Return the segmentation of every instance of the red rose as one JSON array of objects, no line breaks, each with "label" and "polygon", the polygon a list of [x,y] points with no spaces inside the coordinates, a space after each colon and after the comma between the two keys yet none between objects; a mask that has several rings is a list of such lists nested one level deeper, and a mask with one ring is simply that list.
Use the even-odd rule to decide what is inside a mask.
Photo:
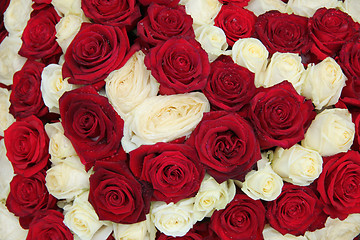
[{"label": "red rose", "polygon": [[236,113],[229,113],[221,111],[217,112],[213,112],[205,113],[202,120],[196,128],[186,143],[192,145],[196,148],[200,161],[206,168],[208,173],[216,179],[220,183],[228,179],[242,179],[246,174],[261,157],[259,144],[257,140],[250,124]]},{"label": "red rose", "polygon": [[40,118],[44,117],[48,113],[48,109],[45,105],[42,96],[40,88],[41,84],[41,74],[45,65],[41,63],[29,60],[24,64],[21,70],[15,73],[13,79],[12,92],[11,90],[10,99],[11,105],[9,110],[12,115],[16,118],[24,118],[33,115],[35,115]]},{"label": "red rose", "polygon": [[323,171],[317,180],[317,189],[320,194],[320,198],[326,205],[324,209],[325,213],[329,214],[333,218],[338,218],[343,221],[349,214],[356,213],[360,213],[360,170],[360,153],[356,151],[349,151],[346,153],[341,153],[328,157],[324,157]]},{"label": "red rose", "polygon": [[145,6],[152,4],[150,3],[155,3],[161,5],[165,5],[170,7],[174,7],[177,6],[180,1],[181,0],[139,0],[140,3]]},{"label": "red rose", "polygon": [[220,3],[225,4],[235,4],[239,6],[240,7],[244,7],[248,5],[248,2],[251,0],[219,0]]},{"label": "red rose", "polygon": [[90,178],[90,187],[89,200],[98,215],[100,220],[107,220],[118,223],[127,224],[137,223],[146,219],[145,215],[149,213],[151,192],[147,185],[139,183],[132,174],[124,162],[97,162],[94,169],[95,173]]},{"label": "red rose", "polygon": [[281,13],[277,11],[270,11],[258,16],[255,26],[255,35],[266,47],[271,54],[278,52],[283,52],[304,53],[308,52],[310,47],[309,40],[309,36],[307,27],[308,23],[308,19],[305,17],[299,16],[292,14]]},{"label": "red rose", "polygon": [[350,40],[353,36],[359,29],[359,25],[355,23],[349,15],[341,10],[321,8],[316,11],[312,18],[310,18],[308,23],[309,27],[310,37],[314,43],[311,48],[311,52],[315,54],[318,59],[322,60],[329,56],[334,57],[340,49],[344,43]]},{"label": "red rose", "polygon": [[265,209],[263,205],[260,200],[254,200],[250,198],[246,195],[241,193],[242,194],[236,194],[233,200],[223,210],[215,211],[211,217],[210,228],[217,236],[215,239],[228,240],[259,240],[263,239],[262,232],[264,228],[265,222]]},{"label": "red rose", "polygon": [[267,207],[266,217],[272,227],[284,235],[288,233],[295,235],[302,235],[307,231],[314,231],[315,229],[324,227],[327,216],[322,212],[323,205],[314,192],[310,187],[304,187],[285,183],[283,187],[282,192],[276,200],[268,202]]},{"label": "red rose", "polygon": [[254,25],[256,21],[256,15],[252,12],[239,6],[235,4],[222,5],[220,12],[217,15],[215,19],[215,26],[222,28],[227,38],[227,43],[232,47],[236,41],[241,38],[248,38],[252,36],[254,32]]},{"label": "red rose", "polygon": [[204,169],[200,164],[195,149],[187,145],[183,144],[158,143],[154,145],[144,145],[130,152],[130,169],[138,179],[149,182],[152,186],[154,190],[152,201],[164,201],[167,203],[173,202],[175,203],[182,199],[183,199],[195,196],[199,188],[205,173]]},{"label": "red rose", "polygon": [[234,111],[239,111],[244,105],[248,103],[255,93],[254,74],[247,69],[236,64],[230,59],[230,61],[218,59],[211,64],[211,69],[207,84],[203,92],[208,99],[211,104],[212,108],[217,110]]},{"label": "red rose", "polygon": [[21,175],[16,175],[13,179],[10,184],[10,192],[8,197],[6,201],[6,205],[9,211],[13,213],[20,218],[20,223],[23,228],[29,228],[29,224],[37,213],[37,212],[41,210],[54,208],[56,205],[56,200],[53,196],[49,194],[45,185],[45,178],[46,172],[42,171],[30,177],[25,177]]},{"label": "red rose", "polygon": [[148,15],[138,22],[137,27],[137,32],[141,40],[150,45],[154,46],[169,39],[170,38],[176,36],[187,36],[192,38],[196,37],[195,36],[192,25],[193,21],[190,15],[187,15],[184,6],[179,5],[173,8],[168,7],[163,5],[151,4],[147,10]]},{"label": "red rose", "polygon": [[56,40],[55,36],[56,32],[55,26],[60,19],[54,8],[50,5],[45,8],[41,9],[41,12],[37,13],[36,15],[32,14],[22,35],[22,39],[23,43],[19,51],[19,55],[20,55],[33,60],[41,59],[42,62],[46,64],[54,63],[58,63],[62,51]]},{"label": "red rose", "polygon": [[110,104],[107,98],[99,95],[92,86],[88,86],[64,93],[59,102],[60,113],[65,136],[69,138],[84,165],[89,169],[97,160],[111,158],[123,158],[125,154],[121,146],[121,139],[123,135],[123,121]]},{"label": "red rose", "polygon": [[96,23],[118,27],[127,27],[127,29],[131,29],[135,24],[137,20],[141,17],[140,9],[138,4],[136,0],[125,0],[107,1],[95,0],[89,1],[85,0],[81,0],[81,7],[84,12],[85,16],[92,20]]},{"label": "red rose", "polygon": [[210,65],[207,53],[202,49],[200,44],[195,39],[189,38],[171,38],[165,42],[154,47],[150,51],[146,56],[144,61],[147,68],[151,70],[151,73],[160,84],[160,94],[168,94],[185,93],[197,90],[200,90],[204,88],[210,71]]},{"label": "red rose", "polygon": [[316,114],[313,106],[311,100],[305,100],[305,97],[299,95],[290,82],[285,81],[269,88],[265,88],[261,87],[257,89],[257,92],[250,102],[249,116],[254,126],[262,149],[267,149],[275,146],[279,146],[283,148],[289,148],[304,138],[304,134],[312,120],[315,118]]},{"label": "red rose", "polygon": [[97,83],[102,85],[105,83],[98,83],[106,78],[109,73],[116,69],[120,68],[130,47],[128,37],[125,28],[114,27],[98,24],[83,23],[79,31],[67,49],[65,56],[65,61],[62,70],[64,79],[70,77],[68,81],[73,84],[93,84]]},{"label": "red rose", "polygon": [[55,210],[45,210],[39,212],[35,217],[31,223],[29,227],[29,231],[26,240],[47,239],[70,240],[74,239],[73,235],[67,226],[63,223],[64,217],[62,213]]},{"label": "red rose", "polygon": [[8,33],[4,25],[4,13],[6,10],[10,2],[10,0],[5,0],[1,3],[0,10],[0,44],[7,35],[8,37]]},{"label": "red rose", "polygon": [[49,147],[49,139],[44,129],[43,122],[34,116],[31,116],[19,121],[14,122],[9,128],[4,131],[4,141],[7,151],[7,156],[13,167],[16,174],[20,174],[26,177],[30,177],[43,169],[47,166],[49,157],[48,149]]}]

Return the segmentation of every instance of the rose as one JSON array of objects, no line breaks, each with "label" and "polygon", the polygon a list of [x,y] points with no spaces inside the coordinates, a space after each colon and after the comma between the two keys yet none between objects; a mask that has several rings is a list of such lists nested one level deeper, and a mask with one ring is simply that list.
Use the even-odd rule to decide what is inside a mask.
[{"label": "rose", "polygon": [[312,18],[309,19],[309,30],[310,36],[313,42],[311,49],[311,52],[315,54],[318,59],[322,60],[329,56],[333,57],[341,49],[342,45],[352,38],[354,34],[358,31],[359,25],[353,21],[351,17],[347,14],[341,11],[336,9],[332,9],[320,8],[315,13]]},{"label": "rose", "polygon": [[182,38],[174,37],[162,43],[151,49],[149,53],[146,56],[144,61],[146,66],[154,77],[160,84],[159,94],[167,94],[184,93],[202,89],[206,86],[206,81],[210,71],[210,66],[207,54],[201,47],[201,45],[195,39],[189,38]]},{"label": "rose", "polygon": [[341,109],[335,108],[333,109],[327,109],[320,113],[316,117],[311,124],[305,135],[302,145],[307,148],[312,149],[320,153],[321,156],[330,156],[342,152],[348,151],[353,143],[355,132],[355,126],[351,119],[351,115],[347,109]]},{"label": "rose", "polygon": [[191,16],[187,15],[184,7],[180,5],[175,6],[171,7],[160,5],[154,3],[149,6],[147,10],[147,15],[141,20],[137,24],[137,33],[142,41],[150,45],[155,46],[167,40],[172,37],[176,36],[180,36],[195,37],[194,32],[192,26],[192,20]]},{"label": "rose", "polygon": [[139,6],[135,0],[121,0],[112,2],[108,2],[105,4],[99,0],[91,1],[81,0],[81,7],[86,17],[91,18],[93,22],[105,25],[109,25],[117,27],[126,27],[130,29],[134,26],[136,22],[141,16],[140,10]]},{"label": "rose", "polygon": [[222,111],[205,113],[203,118],[186,143],[195,147],[201,162],[206,168],[208,173],[220,183],[228,179],[242,179],[245,175],[261,157],[259,145],[252,128],[248,122],[237,114],[235,113],[229,113]]},{"label": "rose", "polygon": [[146,220],[138,223],[128,224],[113,224],[114,232],[113,236],[114,235],[115,239],[139,239],[148,240],[155,239],[156,230],[154,225],[152,221],[150,221],[150,215],[146,215]]},{"label": "rose", "polygon": [[159,240],[174,240],[181,238],[179,239],[186,240],[200,240],[204,239],[201,235],[197,233],[192,229],[190,229],[185,235],[181,237],[177,237],[167,236],[166,234],[160,233],[156,239]]},{"label": "rose", "polygon": [[220,10],[222,5],[218,0],[189,0],[184,3],[186,10],[187,14],[191,15],[191,16],[193,20],[193,24],[201,25],[208,24],[212,24],[214,19]]},{"label": "rose", "polygon": [[250,198],[244,194],[236,194],[233,200],[228,204],[224,210],[217,211],[211,216],[210,229],[215,232],[219,239],[226,240],[235,239],[244,240],[257,239],[262,239],[262,231],[264,227],[265,223],[265,209],[260,200],[254,200]]},{"label": "rose", "polygon": [[288,233],[295,235],[303,235],[307,230],[311,231],[322,227],[325,221],[327,216],[323,214],[322,209],[323,209],[323,205],[318,198],[315,193],[311,188],[298,186],[286,183],[283,187],[282,192],[278,198],[273,201],[267,203],[267,208],[266,217],[270,225],[279,232],[284,235]]},{"label": "rose", "polygon": [[285,13],[286,11],[286,4],[281,0],[251,0],[245,8],[251,11],[257,16],[258,16],[272,10],[276,10],[282,13]]},{"label": "rose", "polygon": [[79,31],[67,49],[65,56],[65,62],[62,69],[64,79],[70,76],[69,83],[78,84],[93,84],[97,83],[100,85],[104,84],[99,82],[105,79],[108,74],[121,66],[126,54],[129,50],[129,42],[125,28],[121,28],[97,24],[83,23]]},{"label": "rose", "polygon": [[3,139],[1,139],[0,142],[0,165],[2,166],[0,169],[0,200],[5,199],[7,198],[10,191],[10,185],[9,185],[11,181],[14,176],[14,171],[12,166],[10,162],[6,156],[6,150]]},{"label": "rose", "polygon": [[120,143],[123,133],[123,121],[109,103],[107,98],[99,95],[92,86],[87,86],[64,93],[59,101],[61,118],[65,136],[68,137],[79,156],[83,164],[85,164],[87,169],[94,165],[94,162],[101,159],[123,157],[124,153]]},{"label": "rose", "polygon": [[72,240],[74,237],[68,228],[64,225],[63,221],[64,217],[62,213],[55,210],[40,211],[33,220],[30,225],[28,234],[26,240],[39,239],[44,239],[53,238],[61,240]]},{"label": "rose", "polygon": [[19,219],[15,215],[8,211],[8,210],[3,202],[0,202],[0,222],[2,223],[0,226],[0,238],[2,239],[25,240],[28,233],[28,231],[22,228],[19,223]]},{"label": "rose", "polygon": [[11,106],[10,99],[10,93],[7,89],[3,88],[0,88],[0,136],[4,136],[4,132],[15,120],[13,116],[9,112],[10,104]]},{"label": "rose", "polygon": [[[30,14],[33,10],[31,6],[33,2],[30,0],[12,0],[6,10],[4,14],[4,22],[6,30],[10,33],[8,35],[21,37],[22,34],[26,26],[28,21],[30,18]],[[21,16],[21,18],[18,17]]]},{"label": "rose", "polygon": [[58,12],[63,14],[64,16],[69,14],[73,14],[81,17],[85,17],[83,11],[81,7],[81,1],[75,0],[52,0],[51,3]]},{"label": "rose", "polygon": [[298,15],[307,17],[309,18],[313,16],[317,9],[324,7],[328,8],[328,9],[332,8],[336,8],[341,6],[341,3],[337,0],[320,0],[316,1],[306,0],[290,0],[287,4],[287,10],[292,12]]},{"label": "rose", "polygon": [[360,182],[359,176],[360,170],[360,154],[355,151],[349,151],[346,153],[340,153],[333,156],[327,157],[324,158],[324,163],[323,170],[317,181],[317,188],[321,199],[325,204],[324,212],[328,214],[333,218],[338,218],[343,221],[350,213],[359,213],[360,209],[358,204],[360,197],[360,190],[356,187]]},{"label": "rose", "polygon": [[345,4],[339,7],[343,7],[340,9],[342,10],[352,17],[354,21],[359,22],[360,22],[359,13],[359,2],[355,0],[345,0],[344,3]]},{"label": "rose", "polygon": [[5,132],[4,140],[7,151],[7,156],[14,168],[14,172],[28,177],[44,169],[48,163],[49,155],[48,153],[49,139],[45,132],[42,122],[34,116],[31,116],[19,121],[14,122]]},{"label": "rose", "polygon": [[[280,233],[273,228],[268,224],[266,224],[264,229],[263,232],[263,236],[265,240],[308,240],[306,237],[302,236],[295,236],[290,234],[286,234],[284,235]],[[308,233],[307,231],[306,233]]]},{"label": "rose", "polygon": [[6,0],[2,3],[4,4],[0,7],[0,20],[1,18],[0,27],[0,44],[3,40],[8,34],[7,30],[5,28],[4,23],[3,19],[4,21],[4,13],[9,5],[10,1],[11,0]]},{"label": "rose", "polygon": [[227,38],[227,43],[231,46],[233,46],[234,42],[241,38],[247,38],[252,36],[254,32],[254,26],[256,19],[256,15],[252,12],[239,6],[235,4],[222,5],[220,12],[217,15],[215,19],[215,26],[217,26],[224,30]]},{"label": "rose", "polygon": [[161,5],[166,5],[171,7],[176,6],[178,5],[179,1],[180,0],[139,0],[140,3],[145,6],[152,4],[150,3],[155,3]]},{"label": "rose", "polygon": [[242,107],[248,103],[255,93],[254,74],[245,68],[233,63],[230,57],[226,58],[219,59],[211,63],[211,68],[209,77],[205,88],[203,91],[205,95],[208,99],[213,109],[218,109],[228,111],[239,111]]},{"label": "rose", "polygon": [[262,149],[267,149],[276,146],[280,146],[287,149],[304,138],[304,134],[309,124],[316,114],[315,113],[311,101],[305,101],[305,98],[297,94],[292,85],[289,82],[285,81],[269,88],[258,88],[257,94],[254,97],[250,102],[249,116],[254,127]]},{"label": "rose", "polygon": [[271,54],[279,52],[306,53],[309,49],[310,46],[309,41],[309,36],[307,27],[308,23],[308,19],[304,17],[295,15],[293,14],[289,15],[278,11],[271,11],[263,14],[258,17],[255,26],[255,35],[266,47]]}]

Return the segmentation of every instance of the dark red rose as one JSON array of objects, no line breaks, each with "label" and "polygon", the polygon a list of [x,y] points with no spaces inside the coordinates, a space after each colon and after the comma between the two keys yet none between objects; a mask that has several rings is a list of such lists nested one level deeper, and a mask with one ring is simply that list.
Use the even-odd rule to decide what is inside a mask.
[{"label": "dark red rose", "polygon": [[183,199],[195,196],[199,188],[205,173],[204,169],[200,164],[195,149],[189,145],[181,144],[159,143],[153,145],[144,145],[130,152],[130,169],[138,179],[149,182],[152,186],[154,190],[152,201],[164,201],[167,203],[173,202],[175,203],[182,199]]},{"label": "dark red rose", "polygon": [[158,236],[157,234],[156,240],[177,240],[175,239],[182,240],[202,240],[204,239],[201,235],[197,233],[192,229],[187,233],[187,234],[181,237],[176,237],[168,236],[162,233],[158,232]]},{"label": "dark red rose", "polygon": [[58,62],[62,51],[56,40],[55,36],[56,32],[55,26],[60,19],[60,18],[53,7],[51,6],[42,9],[41,14],[37,14],[31,17],[27,24],[22,35],[22,40],[23,42],[18,54],[30,59],[35,60],[40,59],[44,64],[56,63]]},{"label": "dark red rose", "polygon": [[200,161],[206,168],[208,173],[216,179],[220,183],[228,179],[242,179],[246,174],[261,157],[259,144],[257,140],[250,124],[236,113],[228,113],[223,111],[205,113],[202,120],[196,128],[186,143],[192,145],[196,148]]},{"label": "dark red rose", "polygon": [[107,220],[118,223],[126,224],[130,224],[146,220],[145,215],[149,213],[150,203],[152,192],[148,185],[138,182],[132,174],[125,163],[126,162],[97,162],[94,169],[95,173],[90,178],[90,186],[89,201],[94,208],[100,220]]},{"label": "dark red rose", "polygon": [[336,9],[331,9],[321,8],[316,11],[312,18],[310,18],[308,24],[309,28],[310,36],[314,44],[312,44],[311,51],[313,53],[318,57],[318,59],[322,60],[329,56],[334,57],[338,52],[341,48],[343,44],[350,40],[353,36],[359,29],[359,25],[354,22],[350,16],[346,13],[340,10]]},{"label": "dark red rose", "polygon": [[360,149],[360,111],[355,111],[357,112],[351,112],[352,118],[353,123],[354,121],[355,127],[355,134],[353,144],[351,147],[352,151],[353,150],[359,151]]},{"label": "dark red rose", "polygon": [[197,90],[200,90],[204,88],[206,84],[207,78],[210,72],[210,65],[207,53],[202,49],[200,44],[195,39],[189,38],[171,38],[165,42],[154,47],[150,51],[146,56],[144,61],[146,66],[154,77],[160,84],[160,94],[168,94],[185,93]]},{"label": "dark red rose", "polygon": [[[284,235],[288,233],[295,235],[302,235],[307,231],[313,231],[317,228],[323,228],[327,217],[323,212],[323,205],[314,192],[310,187],[304,187],[285,183],[279,196],[276,200],[268,202],[267,207],[266,217],[272,227]],[[312,225],[316,225],[315,229]]]},{"label": "dark red rose", "polygon": [[240,7],[244,7],[248,5],[248,2],[251,0],[219,0],[220,3],[224,4],[228,4],[230,3],[238,5]]},{"label": "dark red rose", "polygon": [[69,92],[65,92],[59,101],[60,113],[65,136],[69,138],[81,160],[87,169],[94,165],[95,161],[103,159],[112,158],[116,160],[117,157],[122,158],[126,155],[121,146],[121,139],[123,135],[123,121],[110,104],[107,98],[99,95],[92,86],[86,86]]},{"label": "dark red rose", "polygon": [[7,156],[13,167],[15,173],[28,177],[29,177],[44,169],[47,165],[50,156],[48,152],[49,144],[49,139],[45,131],[42,121],[34,116],[30,116],[19,121],[14,122],[9,128],[4,131],[4,141],[7,151]]},{"label": "dark red rose", "polygon": [[271,54],[278,52],[282,52],[305,53],[310,49],[308,29],[307,27],[308,23],[308,18],[292,14],[281,13],[277,11],[270,11],[258,16],[255,26],[255,35],[266,47]]},{"label": "dark red rose", "polygon": [[3,15],[7,8],[10,2],[10,0],[3,0],[0,6],[0,43],[2,42],[4,38],[8,35],[8,33],[4,25],[4,17]]},{"label": "dark red rose", "polygon": [[150,3],[155,3],[160,5],[164,5],[168,6],[173,7],[177,6],[180,1],[181,0],[139,0],[140,3],[145,6],[152,4]]},{"label": "dark red rose", "polygon": [[10,184],[10,192],[8,197],[6,201],[6,205],[9,211],[13,213],[20,218],[20,223],[23,228],[29,228],[30,223],[38,211],[46,209],[53,209],[56,205],[56,198],[49,194],[45,185],[45,178],[46,172],[42,171],[30,177],[25,177],[21,175],[16,175],[13,179]]},{"label": "dark red rose", "polygon": [[215,19],[215,26],[220,27],[224,32],[227,38],[227,43],[232,47],[236,41],[241,38],[248,38],[252,36],[254,32],[254,26],[257,17],[254,13],[235,4],[222,5],[220,12],[217,15]]},{"label": "dark red rose", "polygon": [[311,100],[306,100],[305,97],[299,95],[289,81],[285,81],[269,88],[265,88],[261,87],[257,89],[257,92],[250,102],[249,117],[254,126],[262,149],[267,149],[275,146],[279,146],[283,148],[289,148],[304,138],[304,134],[312,120],[314,119],[316,115]]},{"label": "dark red rose", "polygon": [[109,73],[116,69],[120,68],[130,47],[128,37],[125,28],[114,27],[98,24],[83,23],[79,31],[67,49],[65,56],[65,61],[62,70],[64,79],[70,77],[68,81],[73,84],[93,84],[98,83],[105,79]]},{"label": "dark red rose", "polygon": [[262,232],[264,228],[265,222],[265,209],[263,205],[260,200],[254,200],[242,193],[240,193],[235,195],[234,199],[223,210],[215,211],[211,217],[210,224],[210,228],[218,237],[214,239],[229,240],[259,240],[263,239]]},{"label": "dark red rose", "polygon": [[148,14],[142,20],[138,22],[137,27],[137,32],[142,41],[150,45],[154,46],[169,39],[170,38],[176,36],[186,36],[194,38],[195,36],[192,25],[193,21],[190,15],[187,15],[184,6],[178,5],[173,8],[167,6],[152,4],[148,7],[147,12]]},{"label": "dark red rose", "polygon": [[333,156],[323,158],[324,162],[322,172],[317,180],[317,189],[320,194],[320,198],[326,204],[324,211],[333,218],[338,218],[343,221],[349,214],[356,213],[360,213],[360,204],[359,206],[360,198],[360,153],[356,151],[349,151],[346,153],[340,153]]},{"label": "dark red rose", "polygon": [[127,27],[127,29],[131,29],[135,24],[137,20],[141,17],[140,9],[138,4],[136,0],[117,0],[109,1],[95,0],[89,1],[85,0],[81,0],[81,7],[84,12],[85,16],[89,18],[96,23],[118,27]]},{"label": "dark red rose", "polygon": [[15,73],[13,79],[12,92],[11,90],[10,99],[11,105],[9,110],[12,115],[16,118],[24,118],[33,115],[35,115],[40,118],[44,117],[48,113],[48,109],[45,105],[43,101],[41,92],[40,88],[41,84],[41,74],[45,65],[41,63],[29,60],[24,64],[21,70]]},{"label": "dark red rose", "polygon": [[29,227],[29,231],[26,240],[48,239],[69,240],[75,239],[73,235],[67,226],[63,223],[64,217],[62,213],[55,210],[44,210],[37,213],[37,214],[31,223]]},{"label": "dark red rose", "polygon": [[235,111],[239,111],[243,106],[249,102],[255,93],[254,74],[247,69],[239,65],[234,63],[230,58],[231,61],[223,61],[219,59],[211,63],[211,69],[207,84],[203,92],[208,99],[211,104],[212,108],[216,110]]}]

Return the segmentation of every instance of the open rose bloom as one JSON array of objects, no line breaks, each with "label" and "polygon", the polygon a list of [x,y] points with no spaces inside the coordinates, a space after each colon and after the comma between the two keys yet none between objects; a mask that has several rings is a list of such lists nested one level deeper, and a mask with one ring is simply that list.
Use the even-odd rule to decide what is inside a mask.
[{"label": "open rose bloom", "polygon": [[360,0],[90,0],[1,0],[0,9],[0,240],[54,239],[59,240],[154,240],[186,239],[195,240],[350,240],[359,239],[360,231]]}]

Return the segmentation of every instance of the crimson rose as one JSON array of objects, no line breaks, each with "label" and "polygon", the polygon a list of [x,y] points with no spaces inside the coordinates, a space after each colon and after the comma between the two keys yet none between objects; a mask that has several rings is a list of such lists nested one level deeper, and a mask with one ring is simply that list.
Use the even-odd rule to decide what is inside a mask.
[{"label": "crimson rose", "polygon": [[10,0],[4,0],[0,6],[0,43],[2,42],[4,38],[8,35],[8,33],[5,27],[4,22],[4,13],[6,10],[10,2]]}]

